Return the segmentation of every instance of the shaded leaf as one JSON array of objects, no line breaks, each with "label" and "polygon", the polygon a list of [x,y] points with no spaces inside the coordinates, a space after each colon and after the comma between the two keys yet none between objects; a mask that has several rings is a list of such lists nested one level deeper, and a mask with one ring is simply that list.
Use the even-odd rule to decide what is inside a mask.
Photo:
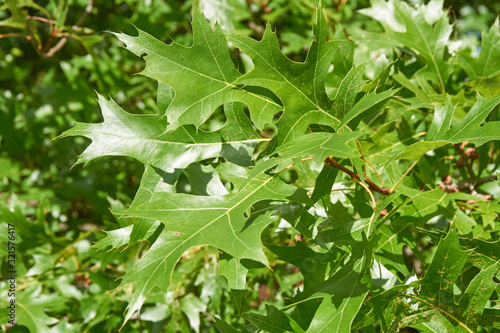
[{"label": "shaded leaf", "polygon": [[300,333],[304,332],[296,322],[289,316],[275,307],[271,305],[266,305],[266,315],[252,314],[248,314],[246,317],[251,323],[255,325],[260,329],[266,332],[273,333],[295,332]]}]

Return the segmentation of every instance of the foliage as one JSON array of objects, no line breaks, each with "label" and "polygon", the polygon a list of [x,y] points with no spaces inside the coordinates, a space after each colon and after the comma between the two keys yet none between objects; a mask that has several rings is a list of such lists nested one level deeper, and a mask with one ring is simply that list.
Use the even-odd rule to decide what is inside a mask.
[{"label": "foliage", "polygon": [[[498,275],[500,191],[498,177],[500,158],[499,81],[500,33],[498,19],[480,7],[465,7],[490,26],[480,35],[470,35],[469,16],[462,13],[455,22],[441,0],[414,6],[399,0],[336,2],[334,7],[311,1],[282,2],[203,1],[191,7],[190,3],[146,3],[127,0],[116,9],[91,2],[5,2],[0,27],[20,44],[11,47],[2,65],[3,79],[15,78],[15,86],[4,90],[0,107],[2,195],[0,199],[1,237],[6,242],[8,222],[17,226],[18,324],[33,332],[57,331],[204,332],[395,332],[413,329],[422,332],[493,332],[500,328]],[[115,47],[115,37],[99,35],[106,16],[117,38],[136,58]],[[59,136],[72,139],[49,141],[76,119],[77,124]],[[7,284],[2,281],[0,306],[6,307]],[[146,63],[141,76],[129,77],[128,73],[140,70],[140,57]],[[76,162],[88,166],[69,169],[78,150],[83,151]],[[112,96],[93,99],[92,87]],[[6,251],[2,250],[2,276],[7,276]],[[125,12],[139,31],[122,23]],[[21,66],[26,53],[39,58]],[[101,108],[102,122],[97,119],[96,104]],[[86,149],[81,136],[92,140]]]}]

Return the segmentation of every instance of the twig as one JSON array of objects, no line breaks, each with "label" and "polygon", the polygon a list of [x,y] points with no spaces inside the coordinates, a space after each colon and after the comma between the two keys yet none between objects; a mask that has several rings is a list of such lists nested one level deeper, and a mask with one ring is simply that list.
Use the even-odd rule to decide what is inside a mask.
[{"label": "twig", "polygon": [[443,191],[450,192],[448,193],[455,192],[461,192],[466,191],[473,192],[475,188],[479,186],[488,182],[495,181],[498,179],[496,175],[492,175],[492,176],[485,177],[477,179],[475,181],[471,179],[464,180],[459,182],[460,183],[443,184],[439,185]]},{"label": "twig", "polygon": [[477,187],[485,183],[492,181],[497,181],[498,179],[497,175],[493,175],[491,176],[485,177],[477,179],[476,182],[475,186]]},{"label": "twig", "polygon": [[64,37],[60,39],[56,45],[51,48],[45,53],[43,54],[45,58],[49,58],[53,56],[56,53],[64,46],[68,39],[67,37]]},{"label": "twig", "polygon": [[[80,18],[72,28],[74,30],[79,30],[81,25],[83,24],[87,17],[91,12],[93,8],[94,4],[94,0],[89,0],[88,4]],[[49,58],[51,57],[61,49],[66,43],[68,39],[67,37],[64,37],[59,40],[57,44],[48,50],[47,52],[43,53],[44,58]]]},{"label": "twig", "polygon": [[[341,165],[329,157],[328,157],[324,160],[325,164],[340,170],[347,174],[352,178],[361,181],[360,176],[356,173],[352,171]],[[369,188],[373,191],[381,193],[385,195],[390,194],[392,193],[390,189],[385,187],[381,187],[376,184],[368,178],[365,177],[365,181]]]},{"label": "twig", "polygon": [[83,24],[87,17],[92,11],[94,5],[94,1],[93,0],[89,0],[87,7],[86,7],[84,12],[75,25],[76,27],[80,27]]},{"label": "twig", "polygon": [[52,24],[56,24],[56,22],[55,20],[51,20],[43,17],[35,16],[27,16],[26,19],[29,20],[33,20],[42,22]]},{"label": "twig", "polygon": [[27,39],[28,41],[32,40],[32,38],[31,36],[20,33],[7,33],[5,34],[0,34],[0,38],[17,37],[19,37]]},{"label": "twig", "polygon": [[49,49],[51,44],[54,39],[55,35],[57,32],[57,28],[55,28],[51,26],[50,30],[51,30],[48,41],[45,43],[45,47],[43,50],[43,54],[45,58],[47,53],[47,52]]}]

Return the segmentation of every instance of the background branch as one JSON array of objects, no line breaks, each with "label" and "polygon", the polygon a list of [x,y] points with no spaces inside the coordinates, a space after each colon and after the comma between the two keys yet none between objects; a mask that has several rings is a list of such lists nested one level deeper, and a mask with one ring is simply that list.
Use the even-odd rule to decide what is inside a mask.
[{"label": "background branch", "polygon": [[[361,181],[360,177],[357,173],[352,171],[341,165],[335,161],[330,157],[327,157],[324,162],[327,165],[333,167],[342,171],[350,176],[354,179]],[[378,192],[383,194],[386,195],[391,193],[391,190],[388,188],[379,186],[369,179],[370,178],[365,177],[365,181],[368,186],[370,190]]]}]

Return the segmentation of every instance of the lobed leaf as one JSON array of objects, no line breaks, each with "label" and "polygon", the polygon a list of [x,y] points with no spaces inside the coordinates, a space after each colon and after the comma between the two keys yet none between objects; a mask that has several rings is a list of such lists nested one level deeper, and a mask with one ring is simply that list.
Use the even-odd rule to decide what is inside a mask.
[{"label": "lobed leaf", "polygon": [[169,125],[165,125],[164,130],[173,131],[183,125],[194,124],[197,128],[207,120],[217,107],[227,103],[239,101],[248,105],[253,119],[258,128],[262,129],[266,123],[271,122],[274,114],[280,110],[281,106],[265,94],[256,93],[239,85],[238,79],[241,75],[234,66],[231,60],[226,40],[222,31],[218,25],[213,29],[197,8],[193,5],[193,45],[189,47],[174,43],[167,45],[143,31],[138,30],[139,36],[133,37],[123,34],[115,34],[121,41],[125,43],[128,50],[139,56],[145,55],[146,68],[140,73],[170,86],[175,92],[175,97],[166,110],[161,110],[161,114],[166,116]]}]

